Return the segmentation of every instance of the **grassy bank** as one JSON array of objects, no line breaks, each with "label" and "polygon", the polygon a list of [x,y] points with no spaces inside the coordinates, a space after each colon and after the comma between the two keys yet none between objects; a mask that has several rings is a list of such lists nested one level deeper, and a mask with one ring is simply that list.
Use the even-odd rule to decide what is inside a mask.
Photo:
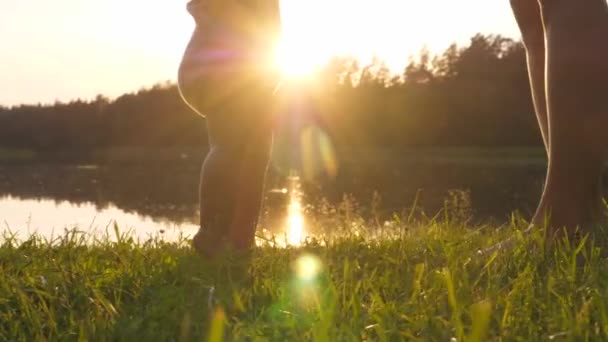
[{"label": "grassy bank", "polygon": [[449,341],[454,337],[459,341],[604,339],[608,338],[608,265],[597,248],[563,245],[545,252],[540,236],[529,237],[511,252],[487,257],[477,256],[476,251],[520,230],[526,223],[516,221],[509,227],[470,227],[454,222],[427,222],[414,225],[395,222],[393,233],[380,240],[357,236],[322,242],[312,241],[300,248],[260,247],[247,259],[227,256],[218,262],[202,261],[184,244],[168,244],[153,240],[138,244],[126,238],[93,242],[78,234],[69,234],[51,243],[35,239],[20,243],[8,240],[0,248],[0,340],[196,340],[249,340],[390,341],[398,339]]}]

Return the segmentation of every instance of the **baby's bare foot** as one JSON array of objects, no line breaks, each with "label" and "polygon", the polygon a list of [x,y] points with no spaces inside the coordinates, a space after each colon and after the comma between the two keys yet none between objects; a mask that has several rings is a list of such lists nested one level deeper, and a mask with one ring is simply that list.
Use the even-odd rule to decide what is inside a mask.
[{"label": "baby's bare foot", "polygon": [[240,258],[250,256],[253,249],[253,244],[243,244],[243,241],[230,241],[230,239],[224,236],[218,236],[209,232],[206,230],[201,230],[193,237],[192,246],[201,257],[209,259],[213,259],[222,254],[226,254]]},{"label": "baby's bare foot", "polygon": [[203,257],[208,258],[214,258],[219,254],[227,249],[227,244],[224,238],[211,234],[206,230],[200,230],[194,237],[192,241],[192,245],[196,252]]}]

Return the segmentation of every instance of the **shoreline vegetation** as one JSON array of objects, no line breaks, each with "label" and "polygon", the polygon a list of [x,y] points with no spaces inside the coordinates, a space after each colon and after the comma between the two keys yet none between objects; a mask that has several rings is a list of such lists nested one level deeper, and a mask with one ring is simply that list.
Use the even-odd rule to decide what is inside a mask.
[{"label": "shoreline vegetation", "polygon": [[[351,222],[334,223],[344,227],[344,234],[333,238],[308,239],[301,247],[278,248],[269,243],[256,249],[248,256],[225,255],[215,261],[203,260],[190,249],[187,242],[167,243],[157,238],[137,243],[117,229],[100,240],[93,240],[84,233],[72,231],[50,242],[34,237],[20,243],[6,234],[0,246],[0,334],[2,340],[170,340],[176,341],[265,340],[303,340],[336,341],[367,340],[389,341],[398,339],[450,341],[537,340],[602,340],[608,338],[608,264],[596,242],[586,239],[580,242],[562,241],[553,248],[545,248],[542,230],[525,238],[520,233],[528,224],[514,214],[511,223],[500,227],[488,225],[473,226],[457,216],[415,221],[394,219],[389,230],[348,231]],[[514,234],[521,240],[513,250],[483,257],[476,252]]]},{"label": "shoreline vegetation", "polygon": [[[474,163],[475,162],[500,164],[505,163],[520,163],[525,164],[546,163],[546,156],[543,147],[531,146],[507,147],[446,146],[444,147],[373,148],[343,148],[337,152],[339,162],[351,163],[372,162],[385,162],[389,161],[400,162]],[[98,149],[84,152],[77,150],[63,149],[59,151],[52,151],[42,152],[30,149],[12,148],[0,148],[0,163],[65,163],[69,164],[88,163],[100,164],[113,163],[180,162],[202,162],[207,151],[205,147],[173,148],[118,148]]]}]

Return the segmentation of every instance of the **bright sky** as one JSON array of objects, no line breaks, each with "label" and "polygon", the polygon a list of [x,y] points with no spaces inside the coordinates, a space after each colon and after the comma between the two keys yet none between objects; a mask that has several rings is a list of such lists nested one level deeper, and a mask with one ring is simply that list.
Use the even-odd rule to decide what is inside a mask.
[{"label": "bright sky", "polygon": [[[186,0],[0,0],[0,105],[62,101],[78,98],[89,99],[101,94],[112,97],[163,81],[176,79],[177,68],[193,27],[193,22],[185,9]],[[507,0],[282,0],[284,28],[284,64],[296,69],[323,62],[333,55],[354,55],[365,61],[375,54],[384,59],[398,72],[407,62],[408,57],[426,46],[433,51],[441,51],[454,41],[465,43],[477,32],[501,34],[512,37],[519,37]]]}]

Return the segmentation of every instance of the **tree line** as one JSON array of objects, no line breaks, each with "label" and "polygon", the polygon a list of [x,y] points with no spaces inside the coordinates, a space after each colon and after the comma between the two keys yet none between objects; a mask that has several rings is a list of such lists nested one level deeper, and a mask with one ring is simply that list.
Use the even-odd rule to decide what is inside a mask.
[{"label": "tree line", "polygon": [[[526,70],[525,52],[521,42],[500,36],[479,34],[471,38],[467,46],[451,45],[443,54],[434,55],[424,50],[416,58],[411,60],[401,75],[395,75],[379,59],[365,66],[349,58],[336,58],[319,70],[315,78],[315,86],[304,92],[306,102],[303,121],[312,123],[324,129],[332,139],[336,147],[398,148],[424,146],[541,146],[542,142],[533,109]],[[0,107],[0,148],[25,148],[41,152],[75,150],[85,154],[93,150],[115,147],[167,148],[178,147],[204,147],[207,143],[204,120],[192,112],[183,102],[175,84],[165,83],[124,95],[112,100],[100,95],[92,101],[79,100],[51,105],[22,105],[10,107]],[[288,115],[290,110],[286,108],[283,114]]]}]

